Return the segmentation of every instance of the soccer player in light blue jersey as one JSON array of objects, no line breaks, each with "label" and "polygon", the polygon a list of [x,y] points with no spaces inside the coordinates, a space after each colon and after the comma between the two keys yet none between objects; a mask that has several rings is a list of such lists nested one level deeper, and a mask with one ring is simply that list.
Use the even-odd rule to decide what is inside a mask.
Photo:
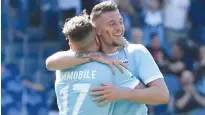
[{"label": "soccer player in light blue jersey", "polygon": [[[58,106],[60,115],[112,115],[113,113],[114,101],[113,103],[109,103],[101,107],[91,100],[90,91],[92,88],[100,87],[103,82],[113,84],[117,86],[122,87],[134,88],[138,85],[139,81],[132,75],[130,71],[124,68],[122,73],[119,69],[115,69],[115,76],[109,67],[100,63],[96,62],[91,62],[86,64],[80,65],[76,67],[56,71],[56,77],[55,88],[57,99]],[[99,46],[95,40],[96,33],[93,27],[86,14],[81,15],[83,16],[77,16],[71,19],[65,23],[63,31],[69,41],[72,50],[66,51],[62,53],[66,54],[71,55],[75,52],[96,52],[99,50]],[[58,58],[59,54],[58,52],[57,54],[50,58],[51,59]],[[106,98],[106,95],[102,96]]]},{"label": "soccer player in light blue jersey", "polygon": [[[134,114],[147,115],[147,109],[145,104],[154,104],[167,103],[169,99],[169,95],[168,90],[164,81],[163,76],[149,52],[144,46],[137,44],[129,44],[125,47],[118,51],[119,46],[122,45],[124,30],[125,30],[122,17],[115,3],[113,2],[108,1],[97,4],[93,7],[91,14],[91,19],[97,31],[101,45],[102,51],[110,57],[114,57],[125,62],[128,66],[131,71],[137,78],[142,80],[142,82],[148,87],[144,89],[137,89],[121,88],[121,91],[117,90],[115,86],[110,84],[106,86],[108,89],[101,91],[105,91],[102,93],[97,90],[99,89],[103,89],[104,85],[100,88],[94,89],[94,93],[100,95],[109,95],[109,97],[107,98],[95,99],[98,100],[108,100],[110,101],[105,101],[102,104],[108,103],[120,99],[125,99],[117,102],[114,110],[119,114],[128,113],[128,110],[132,111],[130,114],[136,115]],[[111,11],[104,12],[104,10],[112,7]],[[115,93],[120,93],[123,95],[116,96]],[[103,93],[108,90],[113,93]],[[132,102],[124,101],[125,100],[133,101]],[[137,103],[131,103],[135,101]],[[120,104],[124,104],[124,108],[122,105]]]},{"label": "soccer player in light blue jersey", "polygon": [[[115,3],[110,1],[107,1],[96,4],[91,13],[91,20],[93,24],[96,28],[97,34],[98,34],[102,52],[106,54],[109,57],[113,57],[123,61],[123,62],[127,64],[130,70],[134,75],[137,79],[141,79],[143,83],[148,87],[143,89],[134,88],[136,89],[126,88],[120,88],[113,84],[107,83],[101,87],[92,89],[92,96],[100,96],[93,99],[95,101],[102,101],[100,105],[106,104],[111,102],[116,101],[115,107],[113,115],[145,115],[147,114],[147,108],[144,104],[157,104],[168,103],[169,97],[169,93],[163,78],[163,76],[160,71],[148,50],[144,46],[136,44],[128,44],[126,47],[124,44],[124,39],[123,37],[125,28],[124,27],[123,20]],[[68,58],[70,56],[64,56],[64,59]],[[65,62],[65,60],[58,58],[60,60]],[[75,65],[75,63],[73,63],[68,66]],[[120,49],[121,46],[125,46]]]},{"label": "soccer player in light blue jersey", "polygon": [[93,102],[91,97],[90,94],[90,89],[98,87],[104,82],[114,84],[120,87],[127,87],[127,83],[129,83],[129,88],[133,88],[140,82],[133,78],[131,73],[126,71],[123,73],[118,69],[116,69],[116,73],[115,75],[111,72],[110,68],[106,65],[101,64],[97,62],[89,62],[91,63],[81,65],[74,68],[67,69],[63,70],[57,70],[56,75],[55,89],[57,98],[58,108],[59,106],[60,115],[113,115],[113,108],[114,104],[110,103],[107,104],[103,106],[99,106],[94,102]]}]

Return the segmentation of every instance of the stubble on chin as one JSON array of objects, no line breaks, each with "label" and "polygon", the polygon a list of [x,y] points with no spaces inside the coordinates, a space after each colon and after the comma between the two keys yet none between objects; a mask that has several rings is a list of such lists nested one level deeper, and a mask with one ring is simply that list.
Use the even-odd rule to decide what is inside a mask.
[{"label": "stubble on chin", "polygon": [[119,47],[123,45],[119,43],[113,43],[112,45],[115,47]]},{"label": "stubble on chin", "polygon": [[119,40],[115,42],[114,41],[113,46],[120,47],[118,46],[123,46],[125,43],[124,37],[120,39],[117,39]]}]

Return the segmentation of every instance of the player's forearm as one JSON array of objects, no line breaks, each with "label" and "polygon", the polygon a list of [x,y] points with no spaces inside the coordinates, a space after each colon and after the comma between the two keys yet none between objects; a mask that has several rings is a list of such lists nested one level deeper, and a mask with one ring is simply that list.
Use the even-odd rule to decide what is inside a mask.
[{"label": "player's forearm", "polygon": [[66,57],[52,58],[48,58],[46,61],[46,66],[48,70],[60,70],[70,68],[77,66],[81,64],[87,63],[91,60],[88,58],[79,58],[64,56]]},{"label": "player's forearm", "polygon": [[46,62],[46,66],[48,70],[60,70],[74,67],[79,65],[82,64],[89,62],[89,59],[87,58],[77,58],[75,57],[75,53],[74,53],[67,51],[61,51],[59,52],[58,52],[54,54],[47,58]]},{"label": "player's forearm", "polygon": [[144,89],[130,89],[126,88],[122,89],[123,95],[122,93],[122,98],[127,100],[139,103],[152,104],[159,104],[168,103],[169,99],[169,94],[167,90],[162,87],[156,86],[151,86],[153,87],[149,87]]}]

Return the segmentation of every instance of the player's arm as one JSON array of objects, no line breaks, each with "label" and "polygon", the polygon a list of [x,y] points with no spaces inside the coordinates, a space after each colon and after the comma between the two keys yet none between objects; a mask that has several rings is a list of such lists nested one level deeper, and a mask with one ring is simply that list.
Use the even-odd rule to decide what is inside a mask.
[{"label": "player's arm", "polygon": [[[151,83],[152,86],[144,87],[143,84],[138,84],[135,89],[127,88],[121,88],[116,86],[112,84],[106,83],[102,83],[103,87],[97,88],[92,89],[92,91],[91,95],[95,96],[99,96],[97,98],[93,98],[93,101],[103,101],[98,105],[103,105],[108,103],[111,102],[116,101],[120,99],[123,99],[138,103],[151,104],[161,104],[168,103],[169,99],[169,95],[168,90],[162,88],[166,86],[164,83],[165,86],[161,85],[161,82],[163,85],[162,78]],[[156,84],[160,84],[160,85],[156,85]]]},{"label": "player's arm", "polygon": [[132,101],[139,102],[147,104],[155,104],[168,103],[169,99],[169,92],[163,78],[163,76],[160,71],[158,67],[153,58],[147,49],[143,46],[141,46],[141,51],[140,49],[141,54],[138,66],[138,72],[139,76],[146,85],[148,87],[144,89],[122,89],[123,93],[122,98],[125,99]]},{"label": "player's arm", "polygon": [[120,98],[124,99],[137,102],[148,104],[159,104],[168,103],[169,99],[169,93],[167,89],[163,79],[159,78],[161,79],[158,79],[148,84],[148,87],[143,89],[122,89],[120,90],[124,93],[122,93],[122,97]]},{"label": "player's arm", "polygon": [[142,89],[146,88],[146,86],[140,82],[139,83],[135,88],[136,89]]},{"label": "player's arm", "polygon": [[[91,100],[93,101],[99,102],[99,101],[101,102],[97,104],[100,106],[106,104],[110,102],[116,101],[124,98],[123,95],[126,95],[126,92],[122,91],[125,89],[142,89],[146,88],[143,84],[139,82],[140,81],[136,79],[135,81],[131,81],[131,85],[129,82],[129,85],[125,85],[125,87],[123,86],[122,88],[123,83],[121,86],[116,86],[112,84],[108,83],[102,83],[102,86],[104,87],[95,88],[91,90],[91,96],[93,96],[95,97]],[[138,101],[137,103],[139,103]]]},{"label": "player's arm", "polygon": [[[121,88],[115,86],[111,84],[105,85],[104,86],[96,90],[95,88],[93,92],[95,94],[101,95],[105,95],[108,96],[104,99],[105,101],[103,104],[110,102],[115,101],[119,99],[124,99],[139,103],[152,104],[157,104],[168,103],[169,99],[169,92],[165,83],[162,75],[154,60],[151,55],[147,50],[146,48],[142,47],[142,54],[140,58],[138,54],[139,63],[137,72],[142,81],[146,84],[147,88],[141,89]],[[102,91],[103,92],[99,92],[99,89]]]},{"label": "player's arm", "polygon": [[74,53],[67,51],[62,51],[58,52],[52,55],[46,59],[46,68],[49,70],[60,70],[70,68],[77,66],[81,64],[87,63],[91,61],[90,58],[76,58]]},{"label": "player's arm", "polygon": [[102,86],[104,87],[95,88],[90,91],[92,91],[91,95],[94,96],[92,100],[95,101],[102,101],[97,105],[102,105],[107,103],[110,102],[115,101],[119,99],[120,99],[121,92],[121,88],[124,89],[122,88],[138,89],[142,89],[146,87],[134,76],[133,75],[129,70],[125,69],[125,71],[126,72],[122,73],[118,71],[117,71],[115,76],[116,76],[115,82],[114,83],[115,85],[108,83],[102,83]]},{"label": "player's arm", "polygon": [[59,52],[58,52],[52,55],[46,59],[46,66],[48,70],[60,70],[70,68],[83,64],[88,63],[92,61],[96,61],[107,65],[111,68],[112,72],[115,73],[115,69],[114,66],[115,66],[121,70],[123,72],[122,66],[126,68],[128,67],[123,63],[121,61],[117,60],[106,59],[102,57],[94,55],[92,55],[89,57],[87,57],[77,58],[74,53],[70,51],[71,52],[67,51],[61,51]]}]

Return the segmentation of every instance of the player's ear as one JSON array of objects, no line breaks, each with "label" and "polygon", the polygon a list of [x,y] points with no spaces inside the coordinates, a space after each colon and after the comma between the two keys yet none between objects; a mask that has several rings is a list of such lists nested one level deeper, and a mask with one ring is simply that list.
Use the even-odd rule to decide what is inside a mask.
[{"label": "player's ear", "polygon": [[73,50],[72,45],[69,41],[68,44],[71,50],[72,48]]},{"label": "player's ear", "polygon": [[99,44],[100,44],[99,38],[97,34],[95,38],[98,45]]},{"label": "player's ear", "polygon": [[96,26],[95,28],[97,35],[101,35],[101,34],[98,28]]}]

